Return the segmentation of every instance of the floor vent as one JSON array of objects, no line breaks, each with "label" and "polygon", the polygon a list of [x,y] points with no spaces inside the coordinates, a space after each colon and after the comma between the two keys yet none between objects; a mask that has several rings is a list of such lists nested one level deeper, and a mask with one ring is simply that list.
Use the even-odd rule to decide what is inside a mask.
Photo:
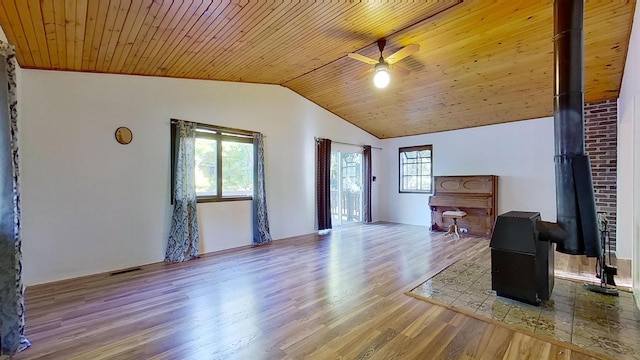
[{"label": "floor vent", "polygon": [[112,276],[119,275],[132,272],[141,270],[141,267],[132,267],[134,268],[130,268],[116,271],[110,273],[109,275]]}]

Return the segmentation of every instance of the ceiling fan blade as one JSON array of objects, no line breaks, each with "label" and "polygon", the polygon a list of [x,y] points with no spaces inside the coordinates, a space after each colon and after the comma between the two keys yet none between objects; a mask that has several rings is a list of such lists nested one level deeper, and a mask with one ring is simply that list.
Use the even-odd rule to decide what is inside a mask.
[{"label": "ceiling fan blade", "polygon": [[374,72],[374,70],[376,69],[372,68],[364,72],[359,74],[354,78],[358,80],[365,78],[368,75]]},{"label": "ceiling fan blade", "polygon": [[421,48],[418,44],[410,44],[391,55],[386,58],[385,61],[389,64],[393,64],[416,52]]},{"label": "ceiling fan blade", "polygon": [[378,61],[356,53],[350,53],[346,55],[353,59],[369,64],[373,65],[378,64]]},{"label": "ceiling fan blade", "polygon": [[411,71],[403,67],[396,65],[389,65],[390,72],[391,71],[392,71],[394,75],[405,76],[409,75]]}]

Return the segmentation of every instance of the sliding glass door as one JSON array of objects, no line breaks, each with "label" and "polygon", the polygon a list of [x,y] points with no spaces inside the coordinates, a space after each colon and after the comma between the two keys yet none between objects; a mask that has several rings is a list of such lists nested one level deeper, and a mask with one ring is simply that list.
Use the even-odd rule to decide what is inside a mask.
[{"label": "sliding glass door", "polygon": [[362,222],[362,153],[349,151],[333,150],[331,157],[331,196],[332,222],[334,226],[339,226],[347,223]]}]

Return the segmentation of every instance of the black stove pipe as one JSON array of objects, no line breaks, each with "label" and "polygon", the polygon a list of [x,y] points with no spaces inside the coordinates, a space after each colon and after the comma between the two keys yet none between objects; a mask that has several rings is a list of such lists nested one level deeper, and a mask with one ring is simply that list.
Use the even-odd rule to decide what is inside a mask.
[{"label": "black stove pipe", "polygon": [[583,66],[583,0],[554,0],[554,119],[557,222],[562,231],[555,231],[556,236],[550,236],[551,240],[557,243],[556,250],[567,254],[580,255],[584,254],[590,257],[599,257],[601,253],[590,163],[584,148]]}]

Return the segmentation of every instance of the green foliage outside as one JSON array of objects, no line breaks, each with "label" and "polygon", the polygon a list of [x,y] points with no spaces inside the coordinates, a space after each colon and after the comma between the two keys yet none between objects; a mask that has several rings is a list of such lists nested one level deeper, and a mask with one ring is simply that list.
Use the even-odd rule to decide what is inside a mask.
[{"label": "green foliage outside", "polygon": [[253,144],[249,143],[242,143],[228,142],[222,141],[222,172],[223,176],[222,183],[222,189],[223,195],[251,195],[253,187]]},{"label": "green foliage outside", "polygon": [[[222,196],[247,195],[251,195],[253,190],[253,144],[249,143],[241,143],[222,141]],[[216,140],[198,138],[196,141],[195,151],[196,169],[196,192],[200,195],[217,195],[217,144]]]},{"label": "green foliage outside", "polygon": [[216,161],[217,153],[216,140],[197,138],[195,144],[195,162],[196,172],[195,176],[196,182],[196,193],[198,194],[215,195],[217,191],[217,178]]}]

